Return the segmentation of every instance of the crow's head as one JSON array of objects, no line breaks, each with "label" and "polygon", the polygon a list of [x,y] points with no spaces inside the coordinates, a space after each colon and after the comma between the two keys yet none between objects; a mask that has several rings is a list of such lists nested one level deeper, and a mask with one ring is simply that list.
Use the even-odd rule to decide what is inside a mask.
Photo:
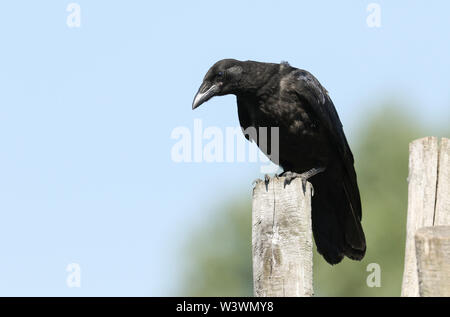
[{"label": "crow's head", "polygon": [[220,96],[228,94],[236,93],[242,76],[243,68],[242,62],[232,59],[224,59],[214,64],[209,70],[205,76],[203,82],[198,91],[193,101],[192,108],[194,109],[215,96]]}]

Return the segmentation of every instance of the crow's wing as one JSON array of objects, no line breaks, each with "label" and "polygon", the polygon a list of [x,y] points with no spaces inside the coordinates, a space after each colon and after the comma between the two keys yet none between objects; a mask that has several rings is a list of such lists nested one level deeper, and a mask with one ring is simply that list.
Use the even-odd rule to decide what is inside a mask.
[{"label": "crow's wing", "polygon": [[312,114],[319,123],[325,126],[330,145],[334,147],[339,155],[347,175],[344,177],[345,189],[349,198],[352,203],[352,208],[360,221],[361,217],[361,205],[355,170],[354,169],[354,159],[343,130],[343,127],[333,103],[328,95],[326,90],[313,75],[306,71],[298,69],[289,75],[294,77],[289,80],[294,85],[288,87],[294,87],[295,93],[303,107],[307,108],[308,113]]},{"label": "crow's wing", "polygon": [[347,160],[353,164],[354,160],[343,130],[343,126],[340,120],[336,110],[326,90],[313,75],[306,71],[302,70],[299,70],[294,74],[295,78],[295,92],[301,100],[303,105],[306,100],[306,104],[321,124],[326,126],[329,136],[337,148],[343,159]]}]

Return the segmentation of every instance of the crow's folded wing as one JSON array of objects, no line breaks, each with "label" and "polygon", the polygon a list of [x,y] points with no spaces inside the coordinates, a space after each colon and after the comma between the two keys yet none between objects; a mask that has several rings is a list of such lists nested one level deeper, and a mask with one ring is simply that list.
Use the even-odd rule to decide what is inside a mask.
[{"label": "crow's folded wing", "polygon": [[361,219],[361,205],[355,170],[354,169],[354,159],[343,130],[343,127],[333,103],[328,95],[326,90],[312,74],[304,70],[296,70],[289,75],[294,77],[289,79],[291,80],[296,94],[303,107],[307,108],[309,113],[313,115],[320,125],[325,126],[330,145],[335,148],[345,168],[346,176],[344,177],[345,189],[349,198],[352,203],[352,207],[356,215]]}]

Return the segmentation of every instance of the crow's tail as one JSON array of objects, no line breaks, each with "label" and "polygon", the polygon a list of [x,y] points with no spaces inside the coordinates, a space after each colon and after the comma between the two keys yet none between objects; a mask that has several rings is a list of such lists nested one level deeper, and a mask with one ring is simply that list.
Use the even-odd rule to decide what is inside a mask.
[{"label": "crow's tail", "polygon": [[312,184],[314,188],[314,195],[312,199],[312,223],[313,233],[318,252],[323,255],[326,261],[331,264],[337,264],[346,256],[354,260],[360,260],[364,257],[366,249],[366,243],[364,233],[361,224],[361,205],[359,193],[354,172],[351,177],[335,168],[327,168],[327,170],[314,176],[309,180]]}]

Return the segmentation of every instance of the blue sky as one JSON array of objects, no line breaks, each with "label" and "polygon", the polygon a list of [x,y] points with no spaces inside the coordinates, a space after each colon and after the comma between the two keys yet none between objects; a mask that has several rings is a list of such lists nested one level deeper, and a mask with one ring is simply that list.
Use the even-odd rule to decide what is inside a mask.
[{"label": "blue sky", "polygon": [[[204,126],[235,127],[238,123],[234,96],[217,98],[193,112],[191,102],[206,71],[217,60],[228,57],[273,62],[288,61],[294,66],[311,71],[330,92],[351,142],[359,121],[384,99],[400,95],[410,113],[437,127],[447,125],[450,118],[450,58],[449,21],[450,3],[446,1],[210,1],[81,1],[81,28],[69,28],[66,24],[68,1],[8,1],[0,5],[0,253],[0,295],[78,296],[103,295],[168,295],[176,293],[186,255],[179,250],[198,223],[207,219],[215,202],[235,193],[251,193],[251,181],[259,175],[259,164],[176,164],[171,159],[170,152],[175,141],[169,137],[176,126],[192,127],[195,118],[202,118]],[[69,288],[66,284],[66,265],[77,262],[81,268],[81,288]],[[366,6],[373,2],[381,5],[381,28],[368,28]]]}]

